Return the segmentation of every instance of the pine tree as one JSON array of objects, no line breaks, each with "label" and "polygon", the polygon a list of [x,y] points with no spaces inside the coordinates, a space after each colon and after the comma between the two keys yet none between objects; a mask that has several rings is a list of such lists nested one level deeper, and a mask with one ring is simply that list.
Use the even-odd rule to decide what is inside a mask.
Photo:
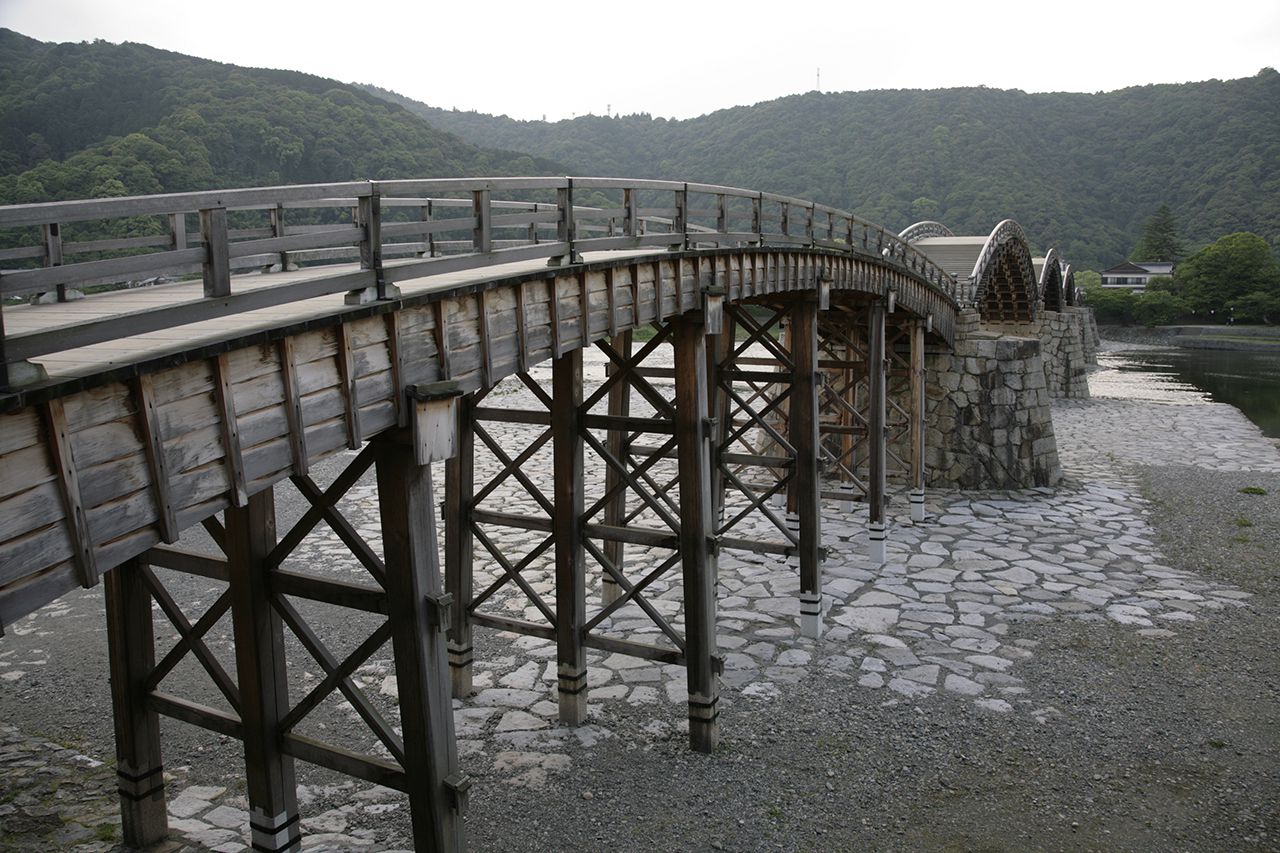
[{"label": "pine tree", "polygon": [[1178,223],[1168,205],[1162,205],[1145,224],[1142,237],[1133,251],[1131,259],[1138,262],[1147,261],[1161,261],[1176,262],[1182,258],[1184,249],[1179,233]]}]

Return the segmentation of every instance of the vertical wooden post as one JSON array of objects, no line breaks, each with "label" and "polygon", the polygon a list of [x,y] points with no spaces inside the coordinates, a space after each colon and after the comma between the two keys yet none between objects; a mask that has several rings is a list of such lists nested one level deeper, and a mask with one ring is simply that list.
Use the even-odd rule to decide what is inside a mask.
[{"label": "vertical wooden post", "polygon": [[445,575],[446,591],[452,598],[447,642],[452,694],[455,698],[464,698],[472,692],[473,666],[472,627],[468,610],[473,591],[473,541],[470,514],[474,491],[474,438],[471,413],[472,405],[470,396],[462,396],[457,405],[457,453],[445,463]]},{"label": "vertical wooden post", "polygon": [[140,558],[132,558],[104,575],[111,687],[116,743],[118,789],[120,798],[123,840],[126,846],[142,849],[163,840],[168,832],[158,714],[148,709],[145,700],[145,683],[155,665],[151,599],[142,581],[143,564]]},{"label": "vertical wooden post", "polygon": [[914,320],[911,325],[910,348],[910,444],[911,486],[910,497],[911,517],[914,522],[922,522],[925,517],[925,437],[926,433],[925,420],[926,415],[924,350],[925,344],[925,320]]},{"label": "vertical wooden post", "polygon": [[205,245],[206,257],[203,268],[204,297],[218,297],[231,295],[230,274],[229,242],[227,226],[227,211],[223,206],[199,211],[202,239]]},{"label": "vertical wooden post", "polygon": [[290,711],[282,622],[272,605],[267,559],[276,543],[273,490],[269,488],[249,497],[245,507],[230,506],[225,513],[225,537],[243,729],[252,844],[255,850],[274,851],[300,849],[300,827],[293,759],[281,750],[280,722]]},{"label": "vertical wooden post", "polygon": [[[842,428],[839,438],[841,464],[851,472],[857,472],[857,457],[858,447],[853,430],[856,420],[854,415],[856,403],[856,381],[854,363],[856,352],[851,342],[846,340],[843,347],[845,365],[840,370],[840,380],[843,405],[840,406],[839,421]],[[842,481],[838,489],[848,497],[841,501],[840,508],[847,513],[853,511],[856,491],[855,483],[850,481]]]},{"label": "vertical wooden post", "polygon": [[[283,204],[278,203],[270,209],[270,223],[274,238],[280,238],[286,237],[286,228],[285,209]],[[284,272],[289,269],[288,253],[282,250],[279,254],[279,259],[280,271]]]},{"label": "vertical wooden post", "polygon": [[[606,466],[606,494],[616,488],[618,492],[606,505],[604,511],[604,524],[611,526],[624,526],[626,514],[627,491],[622,477],[612,466]],[[624,377],[610,389],[608,397],[608,412],[610,416],[624,418],[630,415],[631,382]],[[624,460],[629,449],[628,432],[623,429],[610,429],[607,434],[607,446],[609,453],[619,460]],[[625,566],[625,542],[610,538],[604,544],[605,557],[621,572]],[[631,361],[633,333],[629,329],[614,337],[610,344],[627,362]],[[618,585],[607,573],[602,577],[601,594],[601,605],[606,607],[622,595]],[[610,361],[606,367],[607,374],[612,375],[618,368]]]},{"label": "vertical wooden post", "polygon": [[473,229],[473,253],[486,253],[492,251],[492,245],[491,190],[485,189],[472,192],[474,224]]},{"label": "vertical wooden post", "polygon": [[718,529],[724,518],[724,501],[726,489],[726,481],[721,471],[718,456],[730,430],[729,418],[730,412],[729,394],[721,385],[719,373],[721,365],[726,363],[734,352],[736,333],[736,320],[731,312],[725,311],[720,334],[708,337],[707,357],[708,415],[711,422],[711,452],[710,471],[713,529]]},{"label": "vertical wooden post", "polygon": [[798,300],[792,305],[790,343],[794,369],[790,398],[789,439],[796,453],[792,493],[799,524],[799,547],[801,631],[804,636],[816,638],[821,634],[821,554],[819,457],[817,321],[818,304],[816,298]]},{"label": "vertical wooden post", "polygon": [[716,612],[714,534],[711,492],[711,455],[707,427],[706,338],[700,316],[688,315],[675,321],[674,345],[676,390],[675,429],[678,457],[680,516],[680,548],[683,580],[690,745],[697,752],[712,752],[718,744],[718,690],[715,616]]},{"label": "vertical wooden post", "polygon": [[466,845],[463,819],[467,781],[459,771],[455,742],[446,649],[449,597],[442,594],[435,525],[430,464],[418,465],[413,444],[389,435],[377,438],[376,471],[386,567],[386,587],[396,669],[405,756],[406,789],[409,796],[415,849],[427,851],[463,851]]},{"label": "vertical wooden post", "polygon": [[587,677],[583,627],[586,621],[585,590],[585,557],[582,539],[584,445],[580,430],[580,409],[582,402],[582,350],[575,349],[555,358],[552,365],[553,393],[551,424],[554,461],[554,517],[552,522],[556,570],[556,623],[559,717],[562,724],[575,726],[585,722],[587,707]]},{"label": "vertical wooden post", "polygon": [[869,456],[868,501],[869,511],[868,522],[869,556],[875,562],[884,564],[886,557],[886,438],[885,303],[878,299],[871,303],[869,311],[868,364],[868,452]]}]

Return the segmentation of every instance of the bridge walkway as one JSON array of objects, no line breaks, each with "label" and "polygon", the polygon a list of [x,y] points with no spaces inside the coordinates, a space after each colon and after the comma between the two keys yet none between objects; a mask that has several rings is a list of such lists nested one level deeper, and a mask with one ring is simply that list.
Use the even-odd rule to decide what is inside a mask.
[{"label": "bridge walkway", "polygon": [[[958,312],[944,273],[896,237],[839,211],[747,191],[665,182],[592,181],[623,196],[597,239],[578,239],[588,212],[573,205],[574,179],[520,179],[514,188],[552,187],[560,200],[547,208],[526,204],[504,223],[555,229],[556,240],[494,252],[494,181],[450,182],[474,214],[457,220],[378,223],[382,193],[420,191],[422,182],[354,185],[357,225],[227,239],[226,208],[266,204],[279,224],[283,200],[334,206],[334,187],[282,189],[0,208],[0,224],[43,224],[47,262],[60,257],[57,216],[168,214],[173,237],[159,253],[0,273],[0,295],[86,284],[126,272],[203,269],[203,280],[87,297],[84,301],[3,309],[0,363],[45,365],[48,377],[0,394],[0,626],[75,588],[105,582],[124,825],[127,842],[141,847],[164,836],[165,810],[158,718],[163,714],[243,742],[255,848],[296,849],[301,833],[292,762],[297,758],[408,793],[419,849],[460,850],[468,781],[458,762],[448,694],[466,694],[473,623],[556,640],[561,721],[582,723],[588,693],[585,648],[619,651],[687,667],[691,746],[709,752],[718,740],[715,564],[720,548],[740,548],[795,561],[800,576],[799,619],[806,634],[821,632],[823,469],[840,472],[839,500],[865,502],[872,551],[883,557],[888,428],[886,329],[898,343],[904,396],[893,403],[910,435],[909,478],[923,505],[924,346],[949,346]],[[535,556],[488,549],[503,583],[528,595],[541,621],[483,614],[473,581],[474,547],[493,526],[540,535],[538,551],[554,557],[554,593],[541,596],[521,575]],[[341,582],[282,565],[301,540],[322,521],[334,529],[369,575],[365,583]],[[381,743],[384,754],[362,754],[304,733],[299,725],[324,702],[349,702]],[[302,601],[387,617],[359,648],[339,655],[311,630],[296,603]],[[361,264],[258,275],[231,275],[231,259],[283,258],[287,250],[357,241]],[[352,672],[390,640],[394,649],[400,726],[385,720],[353,681]],[[405,234],[466,229],[473,255],[385,260],[380,230]],[[343,518],[339,502],[370,468],[376,470],[382,526],[378,550]],[[225,589],[202,613],[186,613],[167,591],[157,567],[214,580]],[[217,708],[164,692],[164,677],[186,658],[206,670],[223,701]],[[654,621],[661,644],[630,642],[605,632],[610,615],[631,604]],[[290,696],[285,632],[301,643],[325,674],[321,683]],[[287,479],[313,507],[291,530],[276,531],[272,489]],[[484,395],[512,375],[534,390],[542,409],[507,410]],[[229,612],[236,642],[235,675],[208,650],[203,638]],[[582,350],[599,346],[612,364],[606,387],[583,392]],[[202,524],[225,553],[216,558],[172,548],[183,529]],[[486,440],[486,421],[530,426],[537,436],[522,450]],[[344,449],[361,451],[324,490],[309,477],[313,464]],[[522,481],[522,468],[545,446],[555,475],[550,495]],[[590,560],[613,581],[612,600],[588,607],[583,584]],[[435,538],[434,462],[446,463],[444,561]],[[657,578],[679,578],[679,618],[648,599]],[[523,485],[529,500],[488,510],[479,504],[504,481]],[[161,657],[152,623],[157,605],[181,639]],[[477,480],[474,457],[481,444],[501,462],[494,480]],[[182,210],[198,210],[203,240],[193,249],[181,230]],[[622,552],[635,546],[668,553],[658,564],[628,565]],[[712,225],[695,226],[694,190],[712,198]],[[640,192],[672,192],[672,207],[640,208]],[[670,345],[674,366],[655,368],[645,362],[658,345]],[[551,362],[550,388],[531,380],[529,367]],[[776,234],[762,214],[768,204],[782,206]],[[745,201],[748,223],[735,226],[729,205]],[[667,230],[645,234],[643,209]],[[653,341],[632,340],[641,327],[654,327]],[[586,471],[605,471],[603,492]]]}]

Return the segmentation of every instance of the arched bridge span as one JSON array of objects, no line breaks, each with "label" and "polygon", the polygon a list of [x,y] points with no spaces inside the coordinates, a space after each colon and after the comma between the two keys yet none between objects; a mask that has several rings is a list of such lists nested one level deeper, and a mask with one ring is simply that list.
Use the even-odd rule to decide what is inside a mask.
[{"label": "arched bridge span", "polygon": [[[0,209],[9,247],[1,250],[0,295],[38,295],[40,303],[3,310],[0,424],[0,626],[71,590],[105,582],[118,729],[125,840],[141,847],[164,834],[163,780],[154,720],[161,713],[245,741],[255,845],[290,850],[299,832],[291,762],[297,758],[408,792],[419,849],[458,849],[466,784],[456,756],[447,694],[469,692],[473,624],[555,640],[561,721],[578,724],[586,712],[588,647],[687,667],[691,745],[709,751],[718,739],[715,561],[723,548],[795,561],[800,575],[798,618],[805,634],[822,630],[821,517],[865,503],[870,551],[884,561],[886,478],[896,470],[911,488],[912,512],[924,512],[924,343],[951,344],[959,305],[954,277],[909,242],[840,210],[764,193],[690,183],[567,178],[366,182],[27,205]],[[333,527],[368,577],[357,584],[286,568],[287,556],[320,520]],[[362,755],[295,728],[328,694],[339,692],[368,724],[383,753]],[[290,602],[299,599],[387,619],[345,659],[331,652]],[[390,638],[394,649],[401,731],[385,723],[351,678],[353,670]],[[376,549],[343,516],[338,501],[370,466],[376,468],[382,545]],[[158,684],[183,656],[194,656],[226,700],[218,709],[161,691]],[[184,617],[152,566],[226,585],[204,616]],[[300,701],[288,695],[283,636],[287,626],[327,674]],[[238,671],[231,680],[203,639],[228,610],[233,617]],[[277,538],[272,491],[289,481],[312,509]],[[446,460],[444,578],[436,548],[431,463]],[[609,621],[625,605],[653,620],[659,642],[620,636]],[[524,619],[484,611],[485,599],[501,586],[530,598]],[[150,614],[156,601],[182,640],[157,664]],[[495,527],[543,537],[531,557],[489,547]],[[313,465],[346,449],[360,451],[327,489],[310,479]],[[554,555],[554,591],[542,594],[521,576],[539,552]],[[534,408],[505,407],[488,392],[513,375],[531,391]],[[192,525],[203,525],[224,553],[213,555],[171,547]],[[584,391],[582,352],[594,345],[610,365],[603,385]],[[528,426],[533,437],[523,450],[492,440],[490,423]],[[475,591],[476,543],[498,570],[489,590]],[[680,588],[679,619],[650,599],[658,582]],[[549,446],[551,487],[535,483],[524,468]],[[490,509],[483,501],[516,482],[529,499]],[[603,573],[602,600],[587,606],[587,568]],[[121,281],[154,283],[75,299],[89,287]],[[646,362],[659,344],[671,344],[670,365]],[[474,463],[482,444],[496,461],[496,474]],[[602,483],[583,477],[587,459],[603,469]],[[550,386],[529,372],[549,360]],[[644,344],[633,333],[651,325],[655,339]]]}]

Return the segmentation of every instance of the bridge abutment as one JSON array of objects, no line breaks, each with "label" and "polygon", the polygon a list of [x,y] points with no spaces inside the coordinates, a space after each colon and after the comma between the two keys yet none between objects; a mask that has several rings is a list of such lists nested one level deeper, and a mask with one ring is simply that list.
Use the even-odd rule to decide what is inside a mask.
[{"label": "bridge abutment", "polygon": [[950,352],[934,353],[928,357],[927,454],[930,484],[961,489],[1005,489],[1052,485],[1062,478],[1050,408],[1051,396],[1041,353],[1041,341],[1038,335],[1011,335],[982,329],[975,312],[965,312],[958,326],[955,348]]}]

